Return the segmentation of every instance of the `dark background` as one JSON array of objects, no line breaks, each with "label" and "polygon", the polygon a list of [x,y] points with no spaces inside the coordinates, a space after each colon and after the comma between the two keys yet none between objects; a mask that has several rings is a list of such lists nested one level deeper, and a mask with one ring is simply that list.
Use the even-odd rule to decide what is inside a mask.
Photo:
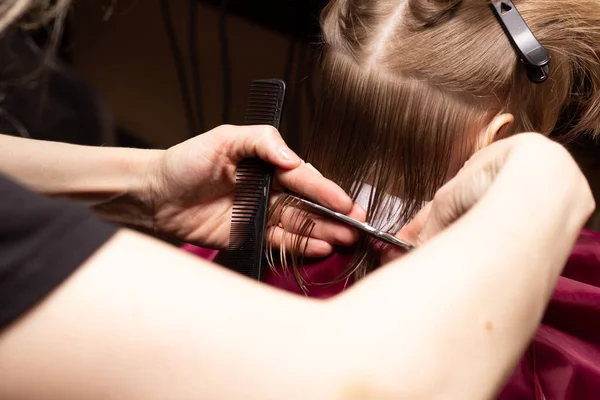
[{"label": "dark background", "polygon": [[277,32],[281,34],[293,37],[300,41],[309,41],[319,35],[318,16],[321,10],[326,4],[328,0],[231,0],[224,2],[221,0],[196,0],[202,3],[221,9],[224,4],[229,14],[244,18],[266,28]]},{"label": "dark background", "polygon": [[[317,58],[314,50],[319,38],[318,16],[327,0],[154,0],[147,2],[132,0],[76,0],[59,45],[60,60],[37,83],[25,88],[20,85],[5,85],[0,101],[4,112],[0,116],[0,127],[5,131],[25,132],[32,137],[90,144],[99,143],[138,146],[167,147],[223,123],[242,122],[247,87],[253,79],[275,77],[284,79],[288,85],[283,132],[292,147],[300,152],[313,97],[312,87]],[[20,59],[19,64],[9,63],[10,68],[0,67],[3,78],[25,75],[39,68],[43,56],[40,49],[48,45],[48,28],[34,32],[34,40],[14,32],[0,40],[0,54],[6,59]]]}]

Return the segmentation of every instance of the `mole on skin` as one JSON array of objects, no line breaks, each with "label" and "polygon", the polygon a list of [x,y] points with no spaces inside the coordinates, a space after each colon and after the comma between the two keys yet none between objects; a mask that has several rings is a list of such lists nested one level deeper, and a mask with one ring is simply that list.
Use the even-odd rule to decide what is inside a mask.
[{"label": "mole on skin", "polygon": [[484,325],[484,327],[487,332],[491,332],[494,328],[493,323],[491,320],[485,320]]}]

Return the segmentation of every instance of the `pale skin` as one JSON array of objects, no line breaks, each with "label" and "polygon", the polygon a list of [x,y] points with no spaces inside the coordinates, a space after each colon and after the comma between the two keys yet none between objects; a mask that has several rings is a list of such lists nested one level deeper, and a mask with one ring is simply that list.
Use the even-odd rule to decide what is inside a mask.
[{"label": "pale skin", "polygon": [[[430,214],[423,213],[407,231],[422,236],[419,248],[407,256],[396,258],[336,298],[326,301],[312,300],[263,286],[138,234],[123,229],[50,296],[0,336],[0,398],[21,399],[218,399],[492,399],[514,366],[535,331],[560,272],[581,227],[595,206],[583,175],[565,149],[538,135],[528,134],[498,142],[477,155],[433,200]],[[479,184],[479,190],[463,191]]]}]

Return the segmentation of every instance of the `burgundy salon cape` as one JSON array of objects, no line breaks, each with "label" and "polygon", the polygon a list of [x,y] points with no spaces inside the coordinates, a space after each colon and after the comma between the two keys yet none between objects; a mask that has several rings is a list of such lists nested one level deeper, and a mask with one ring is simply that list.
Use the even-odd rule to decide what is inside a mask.
[{"label": "burgundy salon cape", "polygon": [[[593,400],[600,399],[600,234],[585,230],[581,234],[574,248],[563,273],[558,282],[553,296],[540,327],[532,343],[499,396],[501,400],[541,399],[548,400]],[[339,276],[348,261],[348,257],[342,253],[336,253],[324,260],[304,266],[308,282],[329,282]],[[298,294],[302,293],[291,274],[274,274],[268,271],[263,281],[273,286]],[[332,286],[322,286],[308,285],[311,297],[324,298],[330,297],[342,291],[350,282],[341,282]],[[218,252],[186,245],[185,250],[212,261]]]}]

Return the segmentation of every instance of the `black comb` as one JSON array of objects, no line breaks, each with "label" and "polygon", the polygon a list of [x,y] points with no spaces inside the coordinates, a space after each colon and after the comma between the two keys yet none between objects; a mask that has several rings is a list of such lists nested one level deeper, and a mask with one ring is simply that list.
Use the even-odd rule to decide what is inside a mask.
[{"label": "black comb", "polygon": [[[256,280],[260,280],[264,258],[264,252],[265,232],[267,223],[269,199],[274,166],[258,158],[248,158],[242,160],[238,165],[236,173],[236,181],[228,252],[225,258],[225,266],[244,275]],[[271,125],[279,129],[285,93],[285,82],[276,79],[254,80],[250,87],[247,103],[245,125]]]}]

